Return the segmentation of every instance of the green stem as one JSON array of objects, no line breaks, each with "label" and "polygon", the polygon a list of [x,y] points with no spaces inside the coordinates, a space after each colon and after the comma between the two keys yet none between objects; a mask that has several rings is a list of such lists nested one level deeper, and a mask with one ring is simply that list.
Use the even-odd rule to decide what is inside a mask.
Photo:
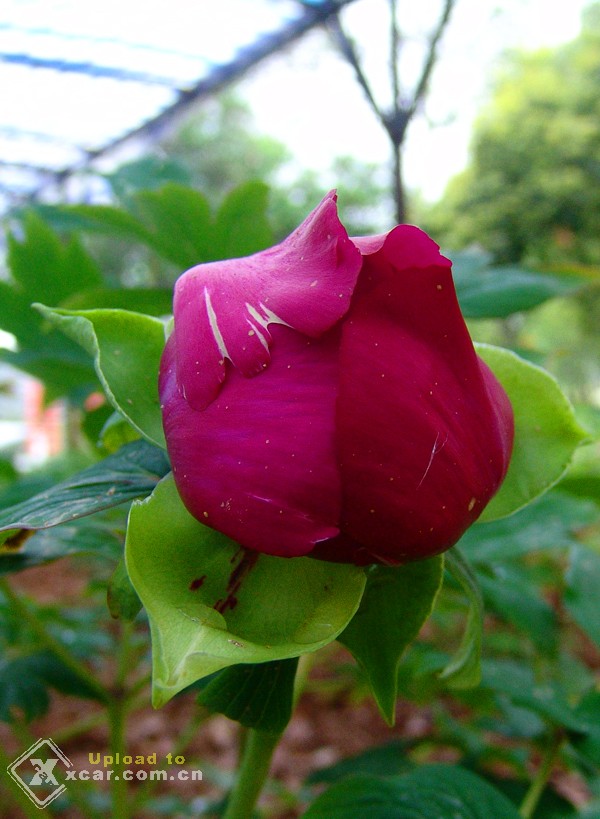
[{"label": "green stem", "polygon": [[121,629],[121,638],[117,660],[117,664],[114,687],[120,692],[125,690],[128,674],[131,670],[130,666],[132,642],[134,627],[133,623],[129,622],[123,622]]},{"label": "green stem", "polygon": [[48,632],[43,623],[30,609],[14,591],[6,580],[0,580],[0,590],[9,602],[13,609],[39,639],[42,644],[48,649],[86,685],[97,697],[101,702],[106,703],[110,702],[110,696],[106,690],[81,662],[77,660],[61,643]]},{"label": "green stem", "polygon": [[87,734],[89,731],[106,723],[106,715],[104,711],[101,711],[71,724],[62,729],[54,730],[52,738],[60,747],[61,743],[66,743],[83,734]]},{"label": "green stem", "polygon": [[126,689],[126,682],[131,650],[131,640],[134,626],[130,623],[124,623],[121,630],[121,637],[111,700],[108,709],[111,753],[114,759],[119,761],[115,763],[115,775],[111,780],[112,814],[113,819],[126,819],[130,816],[129,807],[129,797],[127,781],[123,776],[123,767],[122,760],[126,753],[126,722],[130,704]]},{"label": "green stem", "polygon": [[[240,757],[236,782],[230,794],[226,809],[222,819],[249,819],[253,814],[254,808],[267,779],[273,754],[283,732],[273,733],[240,726]],[[313,661],[313,653],[302,655],[299,659],[294,684],[292,711],[296,705],[308,678]]]},{"label": "green stem", "polygon": [[268,775],[273,753],[282,734],[274,734],[249,728],[240,766],[238,772],[238,778],[230,795],[223,819],[248,819],[253,815],[253,811]]},{"label": "green stem", "polygon": [[239,769],[242,763],[249,731],[249,728],[241,724],[238,724],[237,749],[237,768]]},{"label": "green stem", "polygon": [[110,743],[111,754],[116,761],[114,767],[115,773],[111,780],[112,814],[113,819],[129,819],[127,782],[123,777],[123,769],[121,761],[126,752],[125,743],[125,712],[124,703],[115,700],[108,708],[109,717]]},{"label": "green stem", "polygon": [[520,807],[519,812],[522,819],[532,819],[552,771],[557,756],[564,739],[562,732],[557,730],[548,745],[542,758],[541,763]]},{"label": "green stem", "polygon": [[295,707],[299,699],[303,692],[308,680],[312,668],[315,661],[315,652],[311,652],[300,656],[299,658],[294,685],[293,700],[293,710]]},{"label": "green stem", "polygon": [[[133,683],[131,685],[128,692],[128,698],[131,703],[136,696],[146,688],[147,688],[151,682],[151,675],[147,674]],[[148,702],[148,697],[144,696],[143,701],[144,706]]]}]

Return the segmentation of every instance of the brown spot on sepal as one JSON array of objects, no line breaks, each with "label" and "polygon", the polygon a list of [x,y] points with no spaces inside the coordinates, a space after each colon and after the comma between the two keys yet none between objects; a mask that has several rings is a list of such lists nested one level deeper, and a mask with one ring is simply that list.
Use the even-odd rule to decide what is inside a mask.
[{"label": "brown spot on sepal", "polygon": [[6,539],[0,548],[1,551],[16,551],[20,550],[27,540],[35,534],[36,530],[34,529],[19,529],[17,532]]},{"label": "brown spot on sepal", "polygon": [[255,565],[259,557],[259,553],[240,548],[231,561],[232,563],[241,555],[238,563],[232,571],[227,584],[226,591],[226,596],[217,600],[213,606],[215,610],[222,614],[229,609],[234,609],[238,602],[237,594],[242,584],[243,580]]}]

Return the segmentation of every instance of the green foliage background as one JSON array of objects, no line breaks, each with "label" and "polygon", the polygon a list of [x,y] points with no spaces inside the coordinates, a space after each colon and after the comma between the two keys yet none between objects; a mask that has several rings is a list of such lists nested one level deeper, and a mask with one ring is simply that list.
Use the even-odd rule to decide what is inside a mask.
[{"label": "green foliage background", "polygon": [[491,99],[477,121],[472,139],[470,163],[466,170],[451,181],[445,195],[429,216],[427,225],[449,248],[460,249],[473,243],[490,252],[498,263],[519,263],[550,266],[597,265],[600,254],[600,103],[598,93],[598,76],[600,69],[600,4],[594,4],[585,12],[581,34],[574,41],[558,48],[507,54],[494,82]]}]

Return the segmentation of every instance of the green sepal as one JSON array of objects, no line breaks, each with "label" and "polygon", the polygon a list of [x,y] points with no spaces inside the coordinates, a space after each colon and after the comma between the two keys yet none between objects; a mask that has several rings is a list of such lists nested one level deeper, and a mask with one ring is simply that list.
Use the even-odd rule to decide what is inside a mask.
[{"label": "green sepal", "polygon": [[314,651],[333,641],[349,622],[359,606],[366,580],[364,571],[358,567],[304,558],[282,558],[246,551],[225,536],[203,525],[189,514],[183,505],[171,476],[167,476],[143,502],[133,504],[130,513],[126,545],[127,571],[149,617],[153,647],[153,701],[156,706],[162,705],[183,688],[223,668],[241,663],[260,663],[295,657]]},{"label": "green sepal", "polygon": [[455,654],[440,674],[440,678],[454,688],[468,688],[477,686],[481,679],[481,653],[483,633],[483,625],[484,607],[482,595],[475,575],[468,562],[455,546],[446,553],[446,566],[454,578],[458,582],[466,596],[468,603],[467,621],[461,642]]},{"label": "green sepal", "polygon": [[589,440],[589,435],[577,422],[573,408],[554,378],[543,369],[524,360],[509,350],[484,344],[475,344],[476,351],[494,373],[510,399],[515,415],[515,438],[511,462],[503,484],[482,513],[480,521],[490,521],[516,512],[557,483],[568,467],[578,447]]},{"label": "green sepal", "polygon": [[295,677],[298,661],[297,657],[267,663],[232,666],[221,671],[215,678],[210,680],[199,696],[198,703],[214,713],[220,713],[248,728],[279,734],[285,729],[291,717],[293,706]]},{"label": "green sepal", "polygon": [[165,340],[164,323],[155,317],[120,309],[76,310],[53,309],[37,303],[35,308],[54,325],[79,344],[94,358],[95,369],[109,400],[115,409],[125,417],[140,434],[153,444],[165,448],[165,444],[158,392],[158,371]]},{"label": "green sepal", "polygon": [[366,588],[358,611],[338,639],[349,650],[365,671],[381,714],[390,726],[394,724],[398,669],[402,655],[431,613],[443,579],[444,557],[440,556],[398,567],[372,566],[368,571]]},{"label": "green sepal", "polygon": [[141,602],[129,578],[125,564],[124,557],[118,563],[109,581],[107,589],[107,603],[110,613],[113,618],[131,622],[136,618],[142,608]]}]

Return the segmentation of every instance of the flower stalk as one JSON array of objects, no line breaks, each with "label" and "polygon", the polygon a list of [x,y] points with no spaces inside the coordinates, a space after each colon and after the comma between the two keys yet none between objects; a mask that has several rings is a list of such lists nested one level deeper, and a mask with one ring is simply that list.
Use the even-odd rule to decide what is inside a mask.
[{"label": "flower stalk", "polygon": [[538,806],[539,801],[543,793],[553,769],[555,762],[561,747],[564,740],[564,736],[562,731],[556,731],[548,744],[538,769],[529,789],[526,794],[519,809],[519,813],[522,819],[532,819]]},{"label": "flower stalk", "polygon": [[247,819],[251,816],[266,781],[269,771],[273,754],[281,737],[281,733],[271,733],[254,729],[249,729],[245,739],[244,747],[236,782],[230,796],[223,819]]}]

